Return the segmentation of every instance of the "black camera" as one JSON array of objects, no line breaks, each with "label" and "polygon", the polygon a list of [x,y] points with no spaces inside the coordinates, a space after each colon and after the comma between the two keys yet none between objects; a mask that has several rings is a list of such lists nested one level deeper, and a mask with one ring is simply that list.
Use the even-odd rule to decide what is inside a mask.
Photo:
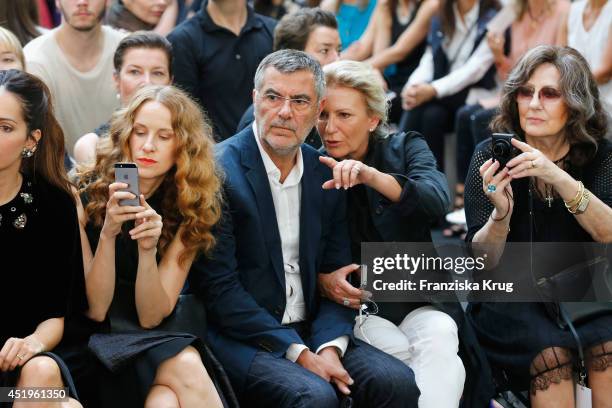
[{"label": "black camera", "polygon": [[494,161],[498,161],[500,165],[498,171],[503,169],[506,165],[516,154],[516,150],[510,141],[515,137],[513,134],[493,133],[491,143],[492,157]]}]

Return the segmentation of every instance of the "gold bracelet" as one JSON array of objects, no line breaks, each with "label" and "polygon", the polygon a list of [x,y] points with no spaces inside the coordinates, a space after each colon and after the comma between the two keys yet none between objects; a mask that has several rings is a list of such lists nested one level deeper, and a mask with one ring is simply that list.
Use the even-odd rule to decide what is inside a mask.
[{"label": "gold bracelet", "polygon": [[590,192],[586,189],[584,189],[579,201],[575,206],[569,207],[568,206],[568,211],[573,214],[582,214],[588,205],[590,199],[589,194]]},{"label": "gold bracelet", "polygon": [[589,190],[585,189],[584,193],[578,205],[574,210],[573,214],[578,215],[584,213],[587,208],[590,201],[590,194]]},{"label": "gold bracelet", "polygon": [[579,185],[578,186],[578,190],[576,195],[573,199],[568,201],[564,201],[566,208],[570,209],[571,208],[576,206],[579,202],[582,197],[584,190],[584,186],[582,182],[578,181]]}]

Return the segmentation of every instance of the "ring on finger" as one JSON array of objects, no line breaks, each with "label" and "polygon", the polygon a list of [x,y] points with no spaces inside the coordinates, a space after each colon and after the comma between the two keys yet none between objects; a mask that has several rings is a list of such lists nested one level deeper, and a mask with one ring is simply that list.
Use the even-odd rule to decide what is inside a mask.
[{"label": "ring on finger", "polygon": [[535,168],[537,167],[535,161],[533,160],[531,160],[531,168]]},{"label": "ring on finger", "polygon": [[21,360],[23,360],[25,356],[24,355],[18,354],[17,357],[18,358]]},{"label": "ring on finger", "polygon": [[343,300],[343,305],[345,306],[349,306],[350,304],[350,302],[348,298],[344,297]]},{"label": "ring on finger", "polygon": [[490,193],[494,193],[496,190],[496,185],[494,184],[488,184],[487,187],[487,192]]}]

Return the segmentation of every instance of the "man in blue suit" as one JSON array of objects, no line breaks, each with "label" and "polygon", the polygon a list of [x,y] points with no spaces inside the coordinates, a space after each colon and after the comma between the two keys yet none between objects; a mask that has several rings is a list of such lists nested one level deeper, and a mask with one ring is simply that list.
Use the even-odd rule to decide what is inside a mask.
[{"label": "man in blue suit", "polygon": [[338,407],[339,397],[350,396],[357,407],[416,407],[419,394],[411,369],[394,358],[353,337],[354,311],[320,297],[317,287],[317,273],[351,267],[344,192],[339,190],[322,190],[322,184],[331,178],[331,171],[318,160],[319,153],[303,143],[322,109],[325,82],[320,66],[314,59],[301,51],[281,50],[267,56],[256,69],[254,94],[255,124],[218,145],[217,156],[225,174],[226,211],[216,229],[217,244],[213,254],[205,262],[198,262],[190,277],[192,287],[203,294],[209,313],[209,343],[228,373],[241,401],[247,406],[296,407]]}]

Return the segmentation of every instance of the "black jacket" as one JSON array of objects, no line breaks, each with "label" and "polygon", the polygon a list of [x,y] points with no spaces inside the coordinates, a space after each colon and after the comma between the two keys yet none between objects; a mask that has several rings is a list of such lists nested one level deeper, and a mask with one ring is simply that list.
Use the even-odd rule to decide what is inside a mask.
[{"label": "black jacket", "polygon": [[371,143],[368,155],[371,161],[364,164],[374,167],[380,171],[394,176],[403,187],[399,202],[392,203],[372,188],[366,188],[370,209],[370,215],[377,230],[385,242],[393,241],[400,242],[431,242],[430,223],[445,214],[450,204],[450,196],[445,175],[437,170],[435,159],[424,138],[418,132],[409,132],[389,135],[385,138]]},{"label": "black jacket", "polygon": [[[447,180],[443,173],[437,170],[435,159],[423,137],[417,131],[390,135],[370,143],[369,150],[364,163],[382,172],[393,175],[403,187],[400,199],[397,203],[392,203],[379,193],[371,188],[366,188],[369,204],[371,218],[377,232],[384,242],[431,242],[430,223],[445,214],[450,202]],[[473,328],[465,318],[463,310],[458,302],[435,304],[436,307],[448,314],[456,321],[459,330],[460,348],[459,353],[466,370],[466,379],[461,407],[468,408],[486,407],[494,392],[494,388],[488,362],[476,338]],[[417,303],[379,302],[381,316],[397,324],[413,309],[423,305]],[[349,214],[349,224],[360,221],[351,219]]]}]

